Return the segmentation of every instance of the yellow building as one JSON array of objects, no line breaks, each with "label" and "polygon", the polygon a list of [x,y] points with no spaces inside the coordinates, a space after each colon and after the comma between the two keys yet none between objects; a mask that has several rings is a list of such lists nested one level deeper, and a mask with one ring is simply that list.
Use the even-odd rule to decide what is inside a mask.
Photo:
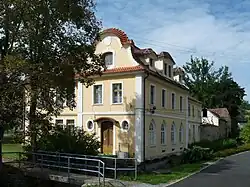
[{"label": "yellow building", "polygon": [[[199,102],[189,96],[189,91],[186,86],[182,83],[182,76],[180,68],[175,68],[176,64],[171,56],[168,52],[162,52],[158,54],[151,49],[141,49],[136,46],[132,40],[128,39],[127,35],[119,29],[112,28],[102,31],[100,40],[96,45],[96,54],[104,54],[105,58],[105,63],[107,67],[102,76],[95,76],[95,84],[87,88],[79,82],[76,89],[77,95],[77,108],[72,111],[66,109],[53,121],[58,124],[61,123],[68,125],[76,125],[91,133],[96,133],[101,143],[101,153],[108,154],[128,153],[129,156],[136,157],[139,162],[146,160],[162,157],[174,153],[181,152],[191,142],[189,137],[189,124],[193,124],[197,128],[201,122],[201,118],[191,118],[188,114],[188,110],[189,102],[197,111],[201,111],[201,106]],[[195,140],[199,140],[198,134]]]}]

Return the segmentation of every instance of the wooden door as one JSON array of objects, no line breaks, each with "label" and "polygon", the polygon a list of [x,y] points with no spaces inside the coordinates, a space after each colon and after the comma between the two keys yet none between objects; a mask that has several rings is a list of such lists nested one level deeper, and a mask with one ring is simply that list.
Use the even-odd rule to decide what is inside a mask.
[{"label": "wooden door", "polygon": [[101,128],[101,141],[102,149],[102,153],[107,154],[112,154],[113,152],[113,122],[107,121],[108,122],[103,122]]}]

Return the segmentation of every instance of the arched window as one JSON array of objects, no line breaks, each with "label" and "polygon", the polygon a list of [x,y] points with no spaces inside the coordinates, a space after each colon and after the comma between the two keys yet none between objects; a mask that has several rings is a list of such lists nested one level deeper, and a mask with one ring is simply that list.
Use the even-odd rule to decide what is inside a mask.
[{"label": "arched window", "polygon": [[176,142],[176,127],[174,121],[171,126],[171,141],[174,145]]},{"label": "arched window", "polygon": [[179,130],[179,142],[182,143],[184,142],[184,133],[183,124],[181,123]]},{"label": "arched window", "polygon": [[155,145],[156,143],[156,133],[155,124],[154,120],[152,120],[149,126],[149,144],[151,145]]},{"label": "arched window", "polygon": [[113,53],[111,52],[108,52],[104,53],[104,58],[105,66],[108,67],[114,65]]},{"label": "arched window", "polygon": [[166,133],[167,135],[166,130],[166,125],[164,120],[163,123],[161,125],[161,145],[165,145],[166,143]]}]

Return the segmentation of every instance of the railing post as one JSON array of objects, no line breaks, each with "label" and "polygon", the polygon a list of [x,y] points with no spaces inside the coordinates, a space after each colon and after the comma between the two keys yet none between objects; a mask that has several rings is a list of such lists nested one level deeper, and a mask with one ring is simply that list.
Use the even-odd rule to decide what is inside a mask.
[{"label": "railing post", "polygon": [[115,157],[115,165],[114,178],[116,181],[117,177],[117,159]]},{"label": "railing post", "polygon": [[105,163],[103,161],[103,186],[105,186]]},{"label": "railing post", "polygon": [[18,158],[19,166],[19,170],[21,167],[21,154],[22,153],[18,152]]},{"label": "railing post", "polygon": [[70,180],[70,157],[68,157],[68,180]]},{"label": "railing post", "polygon": [[135,159],[135,181],[137,178],[137,159]]},{"label": "railing post", "polygon": [[100,161],[98,161],[98,177],[99,183],[98,183],[100,187]]},{"label": "railing post", "polygon": [[41,168],[43,172],[43,153],[41,156]]},{"label": "railing post", "polygon": [[60,162],[60,153],[57,154],[59,155],[55,154],[58,156],[58,163],[59,173],[61,171]]}]

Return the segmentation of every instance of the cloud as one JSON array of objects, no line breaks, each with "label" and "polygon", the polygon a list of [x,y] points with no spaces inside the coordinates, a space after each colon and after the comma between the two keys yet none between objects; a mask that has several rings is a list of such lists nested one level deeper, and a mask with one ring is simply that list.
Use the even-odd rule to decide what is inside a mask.
[{"label": "cloud", "polygon": [[[246,92],[250,94],[250,73],[247,72],[250,70],[250,10],[250,2],[246,0],[233,1],[233,0],[221,2],[213,0],[153,0],[140,0],[135,1],[129,0],[125,1],[121,0],[97,0],[97,16],[103,20],[104,27],[117,27],[125,31],[129,37],[133,39],[138,46],[143,47],[150,47],[154,49],[158,52],[163,51],[169,51],[176,61],[178,65],[182,65],[189,60],[191,55],[198,56],[202,56],[214,61],[217,66],[228,65],[235,79],[241,86],[246,87]],[[246,98],[250,101],[250,95]]]}]

